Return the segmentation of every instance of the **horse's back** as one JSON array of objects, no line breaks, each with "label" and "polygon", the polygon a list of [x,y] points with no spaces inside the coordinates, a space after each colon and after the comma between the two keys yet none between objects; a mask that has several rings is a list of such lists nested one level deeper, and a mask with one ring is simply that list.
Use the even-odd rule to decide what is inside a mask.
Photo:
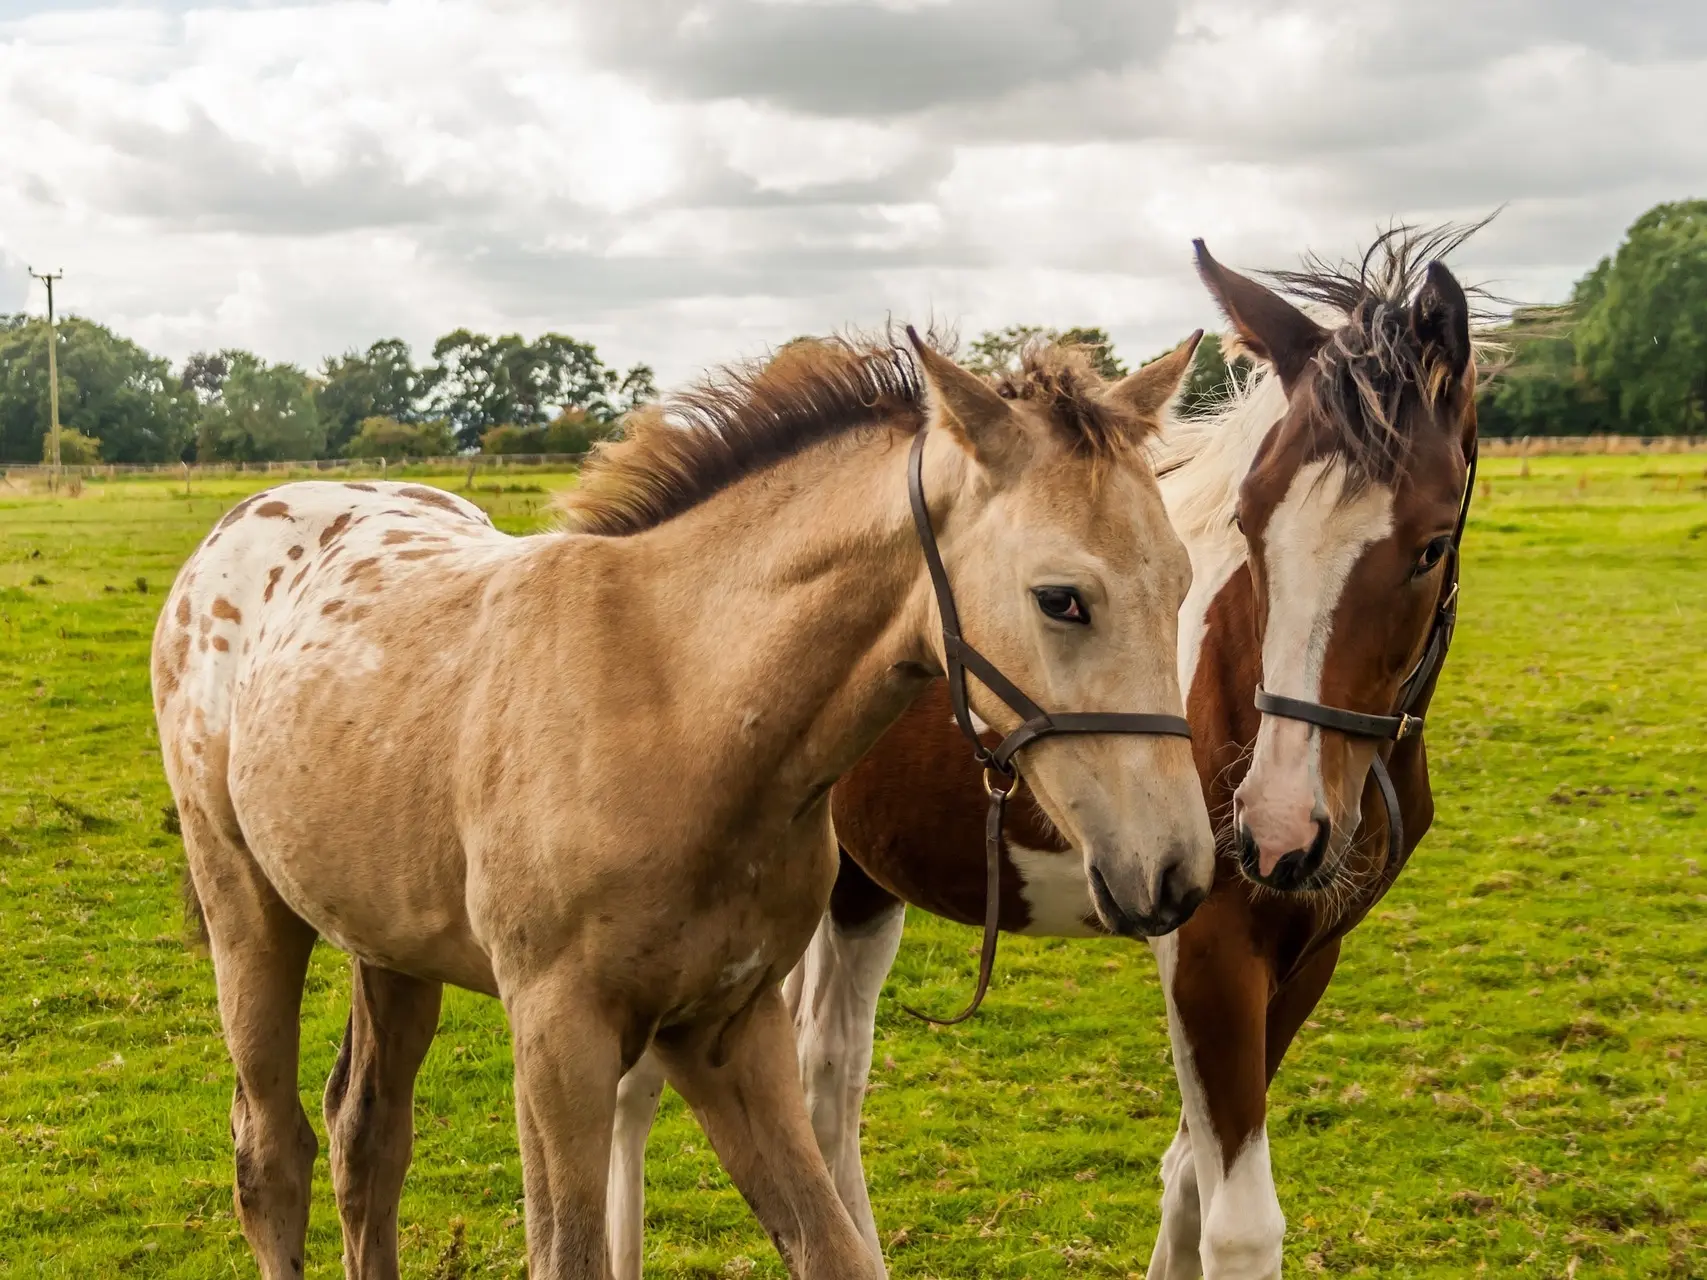
[{"label": "horse's back", "polygon": [[307,482],[292,483],[251,496],[226,514],[182,567],[156,625],[151,666],[154,702],[168,774],[176,791],[199,782],[216,793],[224,788],[223,769],[196,768],[211,749],[221,760],[230,744],[239,691],[261,672],[303,667],[315,646],[336,644],[335,622],[357,617],[385,587],[420,562],[451,554],[471,540],[509,542],[477,507],[449,493],[415,484]]}]

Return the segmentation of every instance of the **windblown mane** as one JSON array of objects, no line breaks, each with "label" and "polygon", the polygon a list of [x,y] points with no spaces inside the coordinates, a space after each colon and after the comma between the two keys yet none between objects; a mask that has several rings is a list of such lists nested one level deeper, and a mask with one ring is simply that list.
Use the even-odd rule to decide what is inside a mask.
[{"label": "windblown mane", "polygon": [[[1448,254],[1488,221],[1468,225],[1422,230],[1400,225],[1379,236],[1358,262],[1332,265],[1310,255],[1300,270],[1264,273],[1281,291],[1292,294],[1315,319],[1333,332],[1317,357],[1310,393],[1316,397],[1315,429],[1326,432],[1350,469],[1348,494],[1367,481],[1390,482],[1405,468],[1411,416],[1402,412],[1407,394],[1430,401],[1439,394],[1442,371],[1425,366],[1425,356],[1410,329],[1410,305],[1430,261]],[[1238,489],[1267,433],[1287,412],[1288,404],[1279,378],[1265,364],[1235,383],[1226,398],[1206,412],[1169,417],[1151,450],[1172,520],[1182,532],[1196,534],[1229,527],[1236,509]],[[1472,303],[1472,345],[1478,361],[1500,348],[1476,333],[1492,317],[1488,308],[1499,301],[1480,288],[1465,289]],[[1230,353],[1238,348],[1237,337],[1226,335],[1222,346]]]},{"label": "windblown mane", "polygon": [[[1331,312],[1338,322],[1316,357],[1307,392],[1316,400],[1315,428],[1328,433],[1336,452],[1344,457],[1354,482],[1390,483],[1404,471],[1409,450],[1408,431],[1414,419],[1403,411],[1408,400],[1432,408],[1451,373],[1420,341],[1411,326],[1411,306],[1430,262],[1448,255],[1488,222],[1486,218],[1474,224],[1422,229],[1400,224],[1377,237],[1359,261],[1333,264],[1310,254],[1299,269],[1264,273],[1281,291]],[[1469,287],[1467,297],[1491,302],[1484,290]],[[1473,320],[1488,318],[1478,311]]]},{"label": "windblown mane", "polygon": [[1093,460],[1113,460],[1128,455],[1159,427],[1102,394],[1109,384],[1093,364],[1094,348],[1076,343],[1031,342],[1023,349],[1017,371],[1003,371],[992,380],[996,390],[1005,398],[1038,404],[1078,452]]},{"label": "windblown mane", "polygon": [[[602,446],[583,468],[579,486],[560,498],[566,527],[577,532],[613,536],[633,534],[669,521],[737,482],[816,445],[869,427],[913,433],[926,421],[927,399],[923,375],[911,351],[896,343],[837,337],[790,342],[769,359],[730,366],[661,402],[631,413],[622,440]],[[1005,398],[1038,403],[1074,448],[1095,462],[1124,456],[1143,431],[1100,395],[1106,385],[1080,347],[1040,344],[1026,350],[1017,371],[997,377],[994,385]]]},{"label": "windblown mane", "polygon": [[635,411],[627,420],[624,439],[601,447],[581,471],[580,484],[560,499],[568,526],[578,532],[626,536],[664,523],[744,478],[835,437],[885,423],[911,432],[924,422],[924,381],[910,353],[894,344],[833,338],[789,343],[768,360],[729,366],[659,403]]}]

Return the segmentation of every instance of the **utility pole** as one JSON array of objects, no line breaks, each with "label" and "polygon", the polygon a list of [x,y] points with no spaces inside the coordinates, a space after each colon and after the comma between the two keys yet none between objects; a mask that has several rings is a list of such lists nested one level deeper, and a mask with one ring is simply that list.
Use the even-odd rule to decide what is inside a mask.
[{"label": "utility pole", "polygon": [[57,378],[57,345],[53,291],[55,282],[63,278],[63,269],[57,272],[37,273],[29,267],[29,275],[44,282],[47,295],[47,312],[49,336],[48,355],[50,382],[50,490],[57,488],[61,468],[59,412]]}]

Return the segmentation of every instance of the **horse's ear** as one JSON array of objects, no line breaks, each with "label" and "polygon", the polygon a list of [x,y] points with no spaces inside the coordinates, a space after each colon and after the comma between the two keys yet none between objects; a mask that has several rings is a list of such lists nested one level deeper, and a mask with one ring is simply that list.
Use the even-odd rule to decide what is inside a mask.
[{"label": "horse's ear", "polygon": [[1106,398],[1123,406],[1134,413],[1147,425],[1157,425],[1166,409],[1176,397],[1190,368],[1204,331],[1199,328],[1176,349],[1152,361],[1113,385],[1104,394]]},{"label": "horse's ear", "polygon": [[933,426],[940,426],[958,439],[986,468],[994,469],[1011,454],[1016,438],[1016,417],[1010,405],[987,384],[926,344],[910,324],[906,330],[924,375]]},{"label": "horse's ear", "polygon": [[1252,355],[1272,363],[1289,394],[1327,338],[1329,332],[1270,289],[1249,278],[1225,268],[1211,256],[1202,239],[1193,241],[1199,276]]},{"label": "horse's ear", "polygon": [[1472,350],[1469,326],[1469,305],[1464,291],[1451,272],[1442,262],[1435,260],[1429,264],[1424,282],[1412,307],[1411,323],[1413,331],[1423,346],[1425,367],[1436,359],[1441,360],[1453,379],[1462,379],[1471,362]]}]

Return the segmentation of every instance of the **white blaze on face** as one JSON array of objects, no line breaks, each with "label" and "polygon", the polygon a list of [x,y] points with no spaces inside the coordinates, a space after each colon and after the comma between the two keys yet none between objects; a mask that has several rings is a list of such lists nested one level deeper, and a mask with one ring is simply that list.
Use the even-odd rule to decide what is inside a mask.
[{"label": "white blaze on face", "polygon": [[[1343,466],[1327,458],[1301,466],[1264,532],[1263,565],[1267,580],[1268,611],[1263,646],[1263,685],[1271,694],[1320,702],[1323,668],[1335,617],[1349,574],[1370,545],[1389,535],[1393,527],[1393,491],[1372,483],[1350,500],[1342,502],[1346,476]],[[1321,780],[1320,731],[1304,722],[1264,715],[1249,771],[1236,794],[1241,819],[1257,844],[1260,872],[1266,875],[1285,853],[1310,847],[1317,835],[1316,819],[1330,810]]]}]

